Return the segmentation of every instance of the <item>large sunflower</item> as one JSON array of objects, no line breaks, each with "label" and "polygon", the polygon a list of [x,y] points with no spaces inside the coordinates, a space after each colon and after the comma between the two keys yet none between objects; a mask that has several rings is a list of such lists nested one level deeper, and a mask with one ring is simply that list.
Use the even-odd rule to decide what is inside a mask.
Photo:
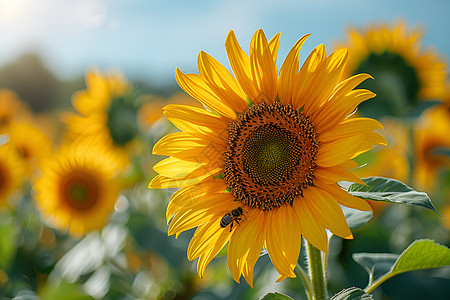
[{"label": "large sunflower", "polygon": [[233,277],[238,283],[241,275],[252,285],[253,268],[264,246],[281,278],[296,277],[293,270],[299,256],[302,235],[308,242],[325,252],[329,249],[326,228],[336,235],[349,239],[352,235],[339,204],[362,210],[371,210],[365,201],[347,194],[336,182],[344,180],[362,182],[349,171],[358,165],[351,159],[376,144],[385,144],[384,138],[373,131],[381,127],[380,122],[365,118],[349,118],[359,103],[373,97],[373,92],[353,89],[371,75],[362,74],[343,80],[342,75],[347,59],[347,50],[341,49],[327,56],[323,45],[316,46],[299,71],[299,52],[307,36],[303,36],[292,48],[278,73],[276,63],[280,34],[276,35],[268,42],[262,30],[258,30],[252,37],[249,56],[241,49],[233,31],[229,32],[225,45],[234,76],[223,66],[208,54],[201,52],[198,58],[199,74],[184,74],[177,68],[175,77],[181,87],[204,105],[204,109],[181,105],[169,105],[164,108],[164,115],[182,131],[165,136],[154,146],[153,153],[171,156],[155,165],[154,170],[159,173],[149,184],[150,188],[181,188],[172,197],[167,209],[167,218],[170,223],[168,235],[177,235],[186,230],[197,227],[188,249],[188,259],[198,259],[197,270],[201,278],[207,265],[228,242],[228,266]]},{"label": "large sunflower", "polygon": [[129,164],[128,157],[129,148],[137,133],[138,128],[137,123],[137,109],[134,105],[134,96],[127,81],[119,72],[103,74],[97,71],[91,71],[86,74],[86,89],[76,92],[72,97],[72,104],[78,113],[68,113],[63,116],[64,121],[68,124],[69,133],[71,133],[71,138],[86,138],[90,140],[95,139],[99,143],[110,146],[111,150],[121,157],[123,166]]},{"label": "large sunflower", "polygon": [[398,22],[393,26],[381,24],[370,26],[364,30],[359,30],[355,28],[350,28],[347,33],[348,41],[338,47],[343,45],[349,49],[350,55],[346,69],[347,77],[362,72],[368,72],[377,80],[364,83],[362,87],[369,88],[377,93],[377,101],[361,104],[360,111],[364,114],[378,117],[387,114],[401,116],[416,106],[419,100],[432,100],[441,99],[445,94],[446,67],[444,61],[433,48],[424,49],[421,45],[422,33],[420,29],[407,30],[405,22]]},{"label": "large sunflower", "polygon": [[0,208],[8,204],[8,199],[15,191],[19,189],[21,185],[24,178],[24,169],[23,162],[13,147],[9,143],[3,144],[0,143]]},{"label": "large sunflower", "polygon": [[102,228],[113,209],[120,190],[116,178],[119,162],[104,147],[84,141],[62,147],[60,152],[42,162],[41,173],[34,185],[36,193],[35,198],[42,215],[46,219],[54,226],[63,231],[68,229],[70,234],[77,237],[92,230]]}]

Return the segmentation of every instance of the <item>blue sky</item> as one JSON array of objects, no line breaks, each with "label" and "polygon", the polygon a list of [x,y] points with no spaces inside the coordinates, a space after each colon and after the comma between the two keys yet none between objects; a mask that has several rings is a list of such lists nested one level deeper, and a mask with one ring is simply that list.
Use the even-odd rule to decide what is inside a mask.
[{"label": "blue sky", "polygon": [[281,40],[278,63],[280,63],[297,39],[308,32],[312,34],[304,46],[303,57],[318,44],[323,43],[330,49],[335,42],[344,38],[346,28],[351,25],[359,27],[380,22],[392,23],[401,18],[412,26],[422,26],[426,33],[423,40],[423,46],[433,46],[446,58],[450,57],[450,42],[448,35],[450,24],[450,1],[446,0],[376,0],[281,0],[277,1],[255,0],[208,1],[204,0],[159,0],[0,0],[0,66],[31,50],[40,53],[48,67],[65,79],[82,75],[89,67],[97,66],[101,69],[120,68],[128,78],[142,77],[157,83],[170,83],[174,81],[174,71],[177,66],[184,72],[196,72],[196,63],[198,52],[204,50],[228,66],[224,45],[227,32],[233,28],[242,47],[247,50],[252,34],[261,27],[268,37],[281,31]]}]

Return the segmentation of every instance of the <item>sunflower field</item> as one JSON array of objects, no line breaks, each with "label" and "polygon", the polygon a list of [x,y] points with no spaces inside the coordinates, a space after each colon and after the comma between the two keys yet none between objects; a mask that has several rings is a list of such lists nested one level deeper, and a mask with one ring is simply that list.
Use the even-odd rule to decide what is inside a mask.
[{"label": "sunflower field", "polygon": [[[448,30],[450,5],[440,0],[429,12],[426,4],[413,1],[408,9],[386,1],[364,5],[356,1],[307,1],[257,2],[173,1],[176,7],[156,1],[68,1],[42,0],[41,5],[28,0],[0,1],[0,32],[6,43],[0,51],[0,300],[119,299],[258,299],[359,300],[448,299],[450,290],[450,82],[448,74],[449,40],[437,38],[423,23]],[[26,34],[39,48],[25,48]],[[156,69],[142,72],[150,60]]]}]

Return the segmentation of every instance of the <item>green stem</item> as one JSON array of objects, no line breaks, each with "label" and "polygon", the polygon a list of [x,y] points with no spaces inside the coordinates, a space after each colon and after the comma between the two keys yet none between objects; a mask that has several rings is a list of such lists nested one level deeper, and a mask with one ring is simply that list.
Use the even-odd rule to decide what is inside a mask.
[{"label": "green stem", "polygon": [[326,300],[327,298],[326,275],[326,271],[321,251],[309,243],[307,241],[307,248],[308,260],[310,276],[312,284],[313,300]]},{"label": "green stem", "polygon": [[297,267],[293,270],[296,272],[297,276],[301,278],[304,284],[306,291],[307,296],[309,300],[312,300],[312,291],[311,282],[309,278],[307,273],[302,266],[297,263],[296,266]]},{"label": "green stem", "polygon": [[391,272],[390,274],[388,274],[379,278],[364,290],[367,294],[369,294],[374,290],[380,285],[388,279],[394,276]]}]

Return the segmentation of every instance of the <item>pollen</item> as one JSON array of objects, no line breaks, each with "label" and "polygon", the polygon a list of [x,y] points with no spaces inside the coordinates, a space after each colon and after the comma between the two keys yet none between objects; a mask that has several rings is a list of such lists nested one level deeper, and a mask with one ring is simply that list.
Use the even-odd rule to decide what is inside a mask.
[{"label": "pollen", "polygon": [[290,106],[276,102],[272,104],[267,104],[263,102],[249,108],[245,113],[240,115],[229,127],[229,138],[225,158],[224,177],[230,191],[234,196],[236,201],[240,201],[246,205],[265,210],[270,210],[285,203],[291,204],[296,196],[302,194],[302,189],[312,185],[318,144],[314,127],[304,115],[301,109],[295,109]]}]

